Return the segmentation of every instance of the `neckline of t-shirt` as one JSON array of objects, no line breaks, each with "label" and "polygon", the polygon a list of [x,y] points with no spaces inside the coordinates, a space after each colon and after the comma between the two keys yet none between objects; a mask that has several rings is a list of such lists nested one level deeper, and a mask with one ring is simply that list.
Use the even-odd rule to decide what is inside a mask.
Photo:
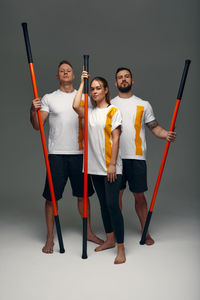
[{"label": "neckline of t-shirt", "polygon": [[109,105],[108,106],[104,108],[100,108],[96,106],[96,109],[101,110],[105,110],[111,107],[112,106],[114,105],[111,104]]},{"label": "neckline of t-shirt", "polygon": [[116,96],[121,100],[132,100],[130,99],[135,97],[133,94],[131,97],[127,98],[123,98],[119,96]]},{"label": "neckline of t-shirt", "polygon": [[66,95],[66,94],[68,95],[72,94],[76,92],[76,90],[75,88],[73,92],[68,92],[70,93],[66,92],[61,91],[63,90],[58,89],[57,91],[61,93]]}]

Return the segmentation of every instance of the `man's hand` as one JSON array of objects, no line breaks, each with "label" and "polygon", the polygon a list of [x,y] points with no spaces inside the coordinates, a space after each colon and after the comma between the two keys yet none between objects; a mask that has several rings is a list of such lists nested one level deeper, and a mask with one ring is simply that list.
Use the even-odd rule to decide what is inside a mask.
[{"label": "man's hand", "polygon": [[176,132],[172,131],[168,131],[167,134],[166,140],[170,142],[174,142],[176,138]]},{"label": "man's hand", "polygon": [[[41,103],[40,98],[35,98],[32,102],[30,110],[30,120],[32,125],[35,130],[39,130],[39,125],[38,121],[37,112],[41,107]],[[41,114],[41,116],[43,126],[48,116],[48,112],[46,111],[41,111],[40,116]]]},{"label": "man's hand", "polygon": [[40,110],[41,106],[41,103],[40,98],[37,98],[32,101],[31,110],[33,112],[37,112],[39,108]]}]

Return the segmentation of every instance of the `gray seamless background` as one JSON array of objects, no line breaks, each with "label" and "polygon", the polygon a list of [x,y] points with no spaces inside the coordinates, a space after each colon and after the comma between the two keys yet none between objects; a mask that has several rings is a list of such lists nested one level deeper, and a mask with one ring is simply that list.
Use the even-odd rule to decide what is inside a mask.
[{"label": "gray seamless background", "polygon": [[[164,229],[173,224],[186,224],[192,222],[199,227],[199,179],[198,164],[199,134],[197,84],[199,72],[199,0],[175,0],[163,1],[159,0],[89,1],[72,0],[44,1],[21,1],[1,0],[1,30],[1,119],[1,166],[0,170],[1,180],[1,223],[4,228],[21,225],[27,228],[35,228],[35,239],[43,241],[45,234],[45,228],[43,212],[43,201],[41,195],[44,183],[45,167],[39,133],[33,130],[29,122],[29,110],[33,95],[21,24],[27,21],[31,43],[38,90],[40,96],[57,89],[58,85],[56,78],[57,65],[63,58],[68,60],[73,64],[76,77],[74,87],[78,88],[83,61],[83,54],[90,54],[90,72],[92,77],[98,75],[105,77],[109,82],[112,98],[117,94],[114,84],[114,73],[118,66],[127,66],[133,70],[134,80],[134,94],[150,102],[159,123],[165,128],[169,128],[175,105],[185,59],[192,60],[176,124],[177,140],[171,145],[157,199],[151,227],[158,240]],[[149,189],[147,196],[150,202],[166,142],[159,141],[147,131],[148,159],[148,179]],[[63,228],[76,228],[80,233],[81,223],[76,208],[76,200],[72,198],[69,184],[60,205],[61,220]],[[134,212],[132,197],[127,190],[124,199],[124,217],[127,230],[133,227],[140,229]],[[103,232],[102,224],[97,200],[95,196],[91,202],[94,231]],[[172,226],[172,230],[176,230],[176,226]]]}]

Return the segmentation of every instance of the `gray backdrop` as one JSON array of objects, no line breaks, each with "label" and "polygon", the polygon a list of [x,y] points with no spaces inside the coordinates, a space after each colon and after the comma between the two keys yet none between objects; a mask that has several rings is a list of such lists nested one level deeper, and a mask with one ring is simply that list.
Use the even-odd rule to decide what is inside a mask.
[{"label": "gray backdrop", "polygon": [[[178,204],[184,206],[183,197],[186,202],[190,196],[197,200],[198,172],[197,168],[198,134],[198,121],[197,82],[199,67],[199,59],[197,55],[199,50],[198,31],[199,4],[197,0],[153,1],[138,0],[112,1],[34,1],[17,1],[3,0],[1,6],[1,85],[2,112],[0,121],[2,130],[1,137],[1,209],[11,209],[14,205],[23,209],[37,206],[41,203],[39,199],[43,186],[43,181],[45,171],[39,134],[32,129],[29,120],[29,109],[33,95],[21,25],[21,22],[27,22],[31,41],[36,77],[40,96],[57,88],[56,69],[60,60],[67,59],[73,64],[76,75],[75,86],[78,87],[83,61],[83,54],[88,53],[90,57],[90,70],[91,76],[100,75],[108,79],[113,98],[117,92],[114,86],[114,72],[118,66],[128,66],[133,70],[135,83],[133,92],[138,96],[149,101],[152,105],[159,123],[169,129],[185,59],[190,58],[192,61],[177,121],[177,142],[171,146],[161,186],[161,191],[169,196],[165,207]],[[147,132],[148,144],[148,162],[149,192],[151,196],[163,153],[165,143],[156,139]],[[71,197],[69,191],[68,196],[69,203]]]}]

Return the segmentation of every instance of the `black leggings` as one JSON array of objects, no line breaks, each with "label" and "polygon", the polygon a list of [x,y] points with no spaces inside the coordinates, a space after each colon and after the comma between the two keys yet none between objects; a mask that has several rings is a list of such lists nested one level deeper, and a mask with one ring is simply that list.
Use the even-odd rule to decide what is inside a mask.
[{"label": "black leggings", "polygon": [[112,183],[108,182],[107,180],[107,176],[95,175],[91,175],[92,179],[100,204],[102,217],[105,230],[106,233],[109,233],[114,232],[117,242],[118,243],[123,243],[124,241],[124,224],[123,217],[121,211],[119,207],[119,195],[121,184],[122,177],[121,175],[117,175],[117,179]]}]

